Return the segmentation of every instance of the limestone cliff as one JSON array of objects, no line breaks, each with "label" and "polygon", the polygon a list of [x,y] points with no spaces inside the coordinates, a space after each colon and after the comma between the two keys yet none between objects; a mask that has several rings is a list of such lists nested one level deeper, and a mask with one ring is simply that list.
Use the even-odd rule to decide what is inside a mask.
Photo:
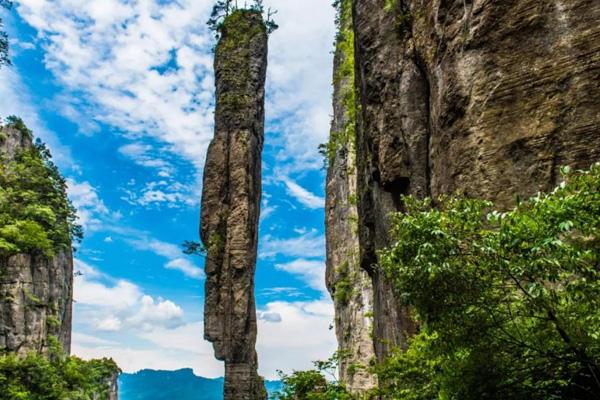
[{"label": "limestone cliff", "polygon": [[[420,197],[457,193],[494,200],[508,208],[518,194],[523,197],[554,187],[562,164],[584,169],[600,158],[600,2],[593,0],[435,0],[351,0],[355,56],[357,198],[359,263],[371,278],[373,288],[374,340],[376,354],[381,359],[391,347],[405,344],[406,338],[416,331],[408,310],[401,306],[389,283],[378,271],[377,250],[389,245],[388,213],[402,210],[401,194],[410,194]],[[347,181],[337,183],[329,179],[328,203],[347,187]],[[331,219],[329,230],[340,229],[340,225]],[[335,108],[334,122],[345,111]],[[341,247],[327,247],[331,256]]]},{"label": "limestone cliff", "polygon": [[[52,257],[36,254],[18,254],[0,257],[0,350],[15,352],[22,355],[30,351],[45,353],[52,344],[52,338],[56,338],[68,354],[70,350],[71,336],[73,268],[72,256],[69,244],[68,250],[60,250]],[[0,162],[5,163],[12,161],[17,153],[32,147],[31,137],[26,131],[5,127],[0,130]]]},{"label": "limestone cliff", "polygon": [[205,166],[201,218],[201,238],[207,248],[205,298],[205,338],[213,343],[216,357],[225,362],[225,378],[224,399],[266,399],[266,393],[262,380],[257,374],[257,358],[255,347],[257,330],[254,291],[254,276],[256,264],[257,240],[261,192],[261,157],[264,134],[264,87],[266,74],[268,37],[265,24],[259,12],[248,10],[237,10],[226,18],[220,30],[221,36],[215,51],[216,103],[215,136],[209,147]]},{"label": "limestone cliff", "polygon": [[335,305],[335,326],[340,354],[340,378],[352,392],[363,392],[376,386],[376,378],[364,368],[374,357],[374,346],[371,336],[373,291],[371,279],[365,270],[360,267],[359,258],[357,191],[356,151],[355,144],[355,124],[354,49],[350,1],[341,2],[338,12],[338,32],[334,62],[334,91],[333,98],[334,116],[330,132],[331,141],[325,149],[328,163],[326,191],[326,228],[327,250],[326,281]]}]

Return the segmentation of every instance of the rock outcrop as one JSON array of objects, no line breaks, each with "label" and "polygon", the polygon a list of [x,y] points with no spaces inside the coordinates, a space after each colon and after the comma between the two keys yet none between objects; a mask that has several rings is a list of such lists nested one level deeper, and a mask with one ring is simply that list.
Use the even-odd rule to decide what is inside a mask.
[{"label": "rock outcrop", "polygon": [[[372,279],[375,353],[383,358],[391,347],[403,346],[416,329],[410,317],[410,311],[401,306],[389,283],[377,270],[377,250],[389,245],[388,213],[403,210],[401,195],[410,194],[419,197],[456,193],[493,200],[503,207],[511,207],[516,196],[527,197],[541,190],[549,190],[558,183],[560,167],[586,168],[600,159],[600,5],[596,0],[435,0],[352,0],[352,12],[355,56],[357,201],[360,264]],[[330,204],[347,188],[344,179],[329,182],[328,195]],[[342,111],[336,109],[335,121]],[[333,257],[337,249],[329,248]]]},{"label": "rock outcrop", "polygon": [[266,74],[268,34],[261,13],[249,10],[237,10],[226,18],[220,30],[221,36],[215,51],[216,101],[215,136],[209,147],[205,166],[201,216],[201,238],[207,250],[205,297],[205,338],[213,343],[216,358],[225,362],[225,378],[224,399],[244,400],[265,399],[266,393],[262,380],[257,373],[257,358],[255,347],[257,331],[254,292],[254,277],[256,265],[257,240],[261,193],[261,157],[264,134],[264,87]]},{"label": "rock outcrop", "polygon": [[373,291],[371,279],[366,271],[360,267],[359,258],[360,250],[358,236],[357,181],[355,137],[355,127],[354,49],[351,14],[351,1],[343,1],[338,12],[338,32],[334,62],[334,91],[333,98],[334,116],[330,132],[331,141],[327,148],[328,168],[326,190],[326,230],[327,248],[326,283],[335,305],[335,326],[340,358],[339,371],[340,378],[353,393],[360,393],[376,387],[376,378],[364,368],[375,356],[372,336],[372,315]]},{"label": "rock outcrop", "polygon": [[[60,250],[52,259],[40,255],[18,254],[7,257],[0,257],[0,350],[12,352],[23,355],[30,351],[46,353],[52,344],[52,338],[56,338],[66,353],[70,352],[71,336],[73,270],[73,258],[70,250]],[[6,163],[14,159],[15,154],[32,146],[31,136],[17,129],[4,127],[0,131],[0,162]]]}]

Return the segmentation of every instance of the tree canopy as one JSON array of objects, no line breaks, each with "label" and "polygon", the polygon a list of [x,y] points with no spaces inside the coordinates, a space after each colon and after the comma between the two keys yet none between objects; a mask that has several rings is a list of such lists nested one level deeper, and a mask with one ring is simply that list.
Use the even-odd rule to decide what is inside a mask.
[{"label": "tree canopy", "polygon": [[[0,256],[8,256],[18,253],[38,254],[50,257],[59,250],[69,248],[74,240],[81,240],[83,235],[81,226],[77,224],[76,211],[68,199],[66,192],[66,182],[52,161],[51,153],[39,139],[31,148],[20,150],[12,160],[0,160]],[[9,116],[6,127],[19,130],[23,134],[31,137],[32,133],[26,127],[21,119]],[[5,139],[0,136],[0,142]]]},{"label": "tree canopy", "polygon": [[[6,33],[3,29],[3,25],[2,18],[0,18],[0,68],[4,65],[10,65],[9,50],[9,46],[8,37]],[[0,8],[10,9],[12,6],[12,2],[9,0],[0,0]]]}]

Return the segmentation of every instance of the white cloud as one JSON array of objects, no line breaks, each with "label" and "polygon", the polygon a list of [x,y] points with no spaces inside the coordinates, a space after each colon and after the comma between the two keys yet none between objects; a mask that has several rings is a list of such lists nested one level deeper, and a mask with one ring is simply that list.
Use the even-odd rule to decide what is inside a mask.
[{"label": "white cloud", "polygon": [[100,338],[96,336],[91,335],[80,332],[74,331],[72,334],[72,341],[84,345],[91,345],[100,346],[113,345],[117,344],[117,342]]},{"label": "white cloud", "polygon": [[330,301],[320,300],[308,302],[271,302],[258,311],[261,316],[269,315],[271,318],[261,318],[258,322],[258,332],[257,349],[259,357],[259,372],[269,379],[277,379],[276,371],[280,370],[289,373],[295,370],[303,370],[313,368],[312,361],[328,359],[337,348],[337,344],[334,332],[328,328],[333,320],[333,306]]},{"label": "white cloud", "polygon": [[259,258],[272,258],[278,255],[282,255],[292,257],[302,257],[317,258],[324,257],[325,253],[325,236],[314,229],[304,233],[299,236],[285,239],[280,238],[276,238],[270,235],[266,235],[261,238],[260,243]]},{"label": "white cloud", "polygon": [[121,330],[123,324],[121,320],[115,316],[110,315],[98,321],[96,325],[96,330],[108,332],[113,331],[117,331]]},{"label": "white cloud", "polygon": [[328,293],[325,284],[325,263],[321,260],[309,260],[301,258],[292,261],[288,263],[280,264],[276,264],[276,269],[290,273],[297,276],[310,287],[323,293]]},{"label": "white cloud", "polygon": [[[211,378],[223,377],[223,364],[215,359],[212,353],[212,346],[202,339],[201,330],[184,336],[191,343],[190,348],[185,350],[172,349],[172,346],[160,347],[154,344],[144,347],[126,344],[108,345],[96,345],[80,342],[74,337],[72,348],[72,353],[85,359],[96,359],[106,357],[113,358],[124,372],[131,373],[144,369],[167,370],[175,370],[192,367],[196,375]],[[173,338],[173,343],[180,343],[181,335],[177,335],[178,330],[167,330],[162,333],[162,343]]]},{"label": "white cloud", "polygon": [[40,118],[38,108],[30,93],[13,67],[9,68],[0,68],[0,75],[0,103],[1,117],[7,117],[11,115],[19,116],[32,131],[36,137],[44,141],[52,151],[53,159],[61,168],[70,168],[77,172],[78,166],[74,164],[71,152],[69,148],[61,144],[56,133],[48,129],[45,124]]},{"label": "white cloud", "polygon": [[[149,136],[165,144],[164,149],[177,153],[198,166],[203,163],[205,151],[212,134],[212,108],[213,88],[211,43],[206,24],[212,1],[185,0],[167,3],[157,0],[134,2],[119,0],[91,0],[80,2],[69,0],[44,1],[36,0],[20,0],[17,9],[24,20],[38,31],[45,51],[45,64],[73,98],[84,98],[88,104],[74,104],[73,111],[116,127],[131,138]],[[67,112],[66,116],[78,119],[73,112]]]},{"label": "white cloud", "polygon": [[[127,189],[122,189],[125,194],[121,199],[132,205],[136,205],[144,207],[158,207],[165,205],[170,208],[180,208],[183,206],[193,207],[199,203],[200,196],[197,192],[199,186],[187,185],[183,185],[170,179],[169,182],[162,180],[148,183],[142,188],[136,191]],[[167,179],[169,176],[169,172],[161,171],[158,176],[162,173],[166,174]]]},{"label": "white cloud", "polygon": [[77,182],[72,179],[67,179],[67,190],[69,198],[76,209],[77,209],[78,221],[86,231],[96,231],[102,227],[102,218],[108,216],[110,212],[98,195],[96,190],[89,182]]},{"label": "white cloud", "polygon": [[173,328],[183,324],[184,311],[170,300],[156,299],[146,294],[134,283],[124,280],[116,280],[98,271],[88,264],[76,258],[75,263],[77,267],[84,274],[76,277],[74,287],[74,298],[76,302],[76,310],[83,311],[77,320],[100,331],[120,331],[124,329],[132,329],[148,331],[159,328]]},{"label": "white cloud", "polygon": [[196,279],[203,279],[205,276],[203,270],[199,267],[196,266],[188,260],[182,258],[178,258],[170,261],[165,265],[165,268],[170,269],[181,271],[185,275],[191,278]]},{"label": "white cloud", "polygon": [[150,296],[144,295],[141,300],[141,308],[133,315],[128,318],[126,322],[132,326],[138,327],[144,331],[152,331],[155,327],[174,328],[183,324],[181,323],[184,313],[180,307],[171,301],[159,299],[155,300]]},{"label": "white cloud", "polygon": [[150,239],[146,237],[136,239],[128,239],[128,243],[140,250],[150,251],[162,257],[169,259],[169,261],[165,264],[165,268],[173,270],[177,270],[189,277],[195,279],[204,279],[204,273],[202,269],[194,264],[189,260],[182,257],[183,252],[181,247],[173,244],[154,239]]},{"label": "white cloud", "polygon": [[266,112],[270,130],[278,133],[274,139],[277,147],[279,163],[287,163],[290,171],[299,171],[322,168],[322,158],[318,152],[318,145],[327,140],[332,110],[331,99],[331,89],[333,57],[332,53],[335,34],[334,18],[336,13],[328,0],[305,0],[301,1],[279,0],[268,0],[264,2],[278,11],[276,20],[280,27],[270,38]]},{"label": "white cloud", "polygon": [[295,182],[288,178],[282,178],[282,180],[286,186],[287,194],[295,198],[302,204],[306,207],[312,209],[318,209],[323,208],[325,203],[325,199],[314,194],[299,185]]},{"label": "white cloud", "polygon": [[[112,125],[136,142],[140,137],[149,136],[164,145],[160,149],[176,153],[199,167],[203,164],[207,146],[212,137],[214,80],[212,70],[212,36],[205,24],[214,0],[186,0],[174,1],[150,0],[135,2],[123,0],[92,0],[76,2],[69,0],[19,0],[17,10],[24,20],[38,31],[45,53],[45,64],[70,94],[60,98],[85,99],[89,105],[75,101],[61,102],[64,114],[78,123],[99,121]],[[331,110],[331,73],[332,59],[331,51],[335,33],[333,8],[325,0],[269,0],[266,4],[278,10],[276,18],[280,28],[270,37],[270,45],[266,108],[269,130],[278,133],[269,140],[276,148],[279,162],[291,165],[289,170],[318,169],[323,165],[316,147],[327,139]],[[93,127],[83,127],[85,131],[93,131]]]},{"label": "white cloud", "polygon": [[173,171],[173,167],[166,161],[156,157],[151,150],[153,150],[152,145],[135,142],[123,146],[118,149],[119,152],[139,165],[145,167],[158,169],[160,174],[169,176]]}]

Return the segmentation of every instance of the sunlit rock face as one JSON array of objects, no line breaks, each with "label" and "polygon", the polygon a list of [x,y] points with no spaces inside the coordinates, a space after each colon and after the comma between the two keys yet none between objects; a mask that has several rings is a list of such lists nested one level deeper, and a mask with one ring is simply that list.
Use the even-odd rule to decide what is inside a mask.
[{"label": "sunlit rock face", "polygon": [[351,12],[351,1],[346,0],[340,4],[333,77],[334,86],[333,101],[334,111],[330,136],[331,140],[327,150],[328,165],[326,189],[326,234],[327,250],[326,283],[335,305],[335,328],[340,356],[339,373],[340,379],[352,393],[363,393],[377,386],[377,379],[365,368],[375,356],[374,345],[371,335],[373,322],[372,318],[373,292],[372,281],[366,270],[362,269],[359,262],[360,247],[358,238],[357,181],[355,130],[354,57]]},{"label": "sunlit rock face", "polygon": [[256,264],[257,240],[261,193],[261,157],[264,134],[264,90],[267,62],[267,33],[261,14],[251,11],[241,10],[235,12],[225,20],[215,52],[216,99],[215,135],[209,147],[205,166],[201,218],[201,238],[207,249],[205,296],[205,338],[213,343],[216,357],[225,362],[225,378],[224,399],[266,399],[266,393],[262,380],[257,374],[257,355],[255,349],[257,331],[254,292],[254,277]]},{"label": "sunlit rock face", "polygon": [[[29,352],[47,353],[54,337],[61,344],[64,351],[69,352],[71,340],[73,263],[71,250],[61,250],[52,259],[39,255],[19,254],[8,257],[0,257],[0,350],[13,352],[23,356]],[[31,137],[16,129],[0,127],[0,163],[9,163],[19,151],[30,148],[32,144]]]},{"label": "sunlit rock face", "polygon": [[[550,190],[560,179],[560,167],[586,168],[600,157],[600,2],[593,0],[466,0],[352,0],[357,100],[356,145],[359,262],[372,279],[374,324],[373,335],[376,355],[381,358],[393,347],[406,344],[406,339],[416,330],[408,309],[401,306],[389,283],[377,270],[377,250],[390,244],[388,214],[403,209],[401,195],[410,194],[419,197],[457,193],[494,200],[502,207],[511,207],[516,196],[527,197],[537,192]],[[343,189],[344,183],[332,192]]]}]

